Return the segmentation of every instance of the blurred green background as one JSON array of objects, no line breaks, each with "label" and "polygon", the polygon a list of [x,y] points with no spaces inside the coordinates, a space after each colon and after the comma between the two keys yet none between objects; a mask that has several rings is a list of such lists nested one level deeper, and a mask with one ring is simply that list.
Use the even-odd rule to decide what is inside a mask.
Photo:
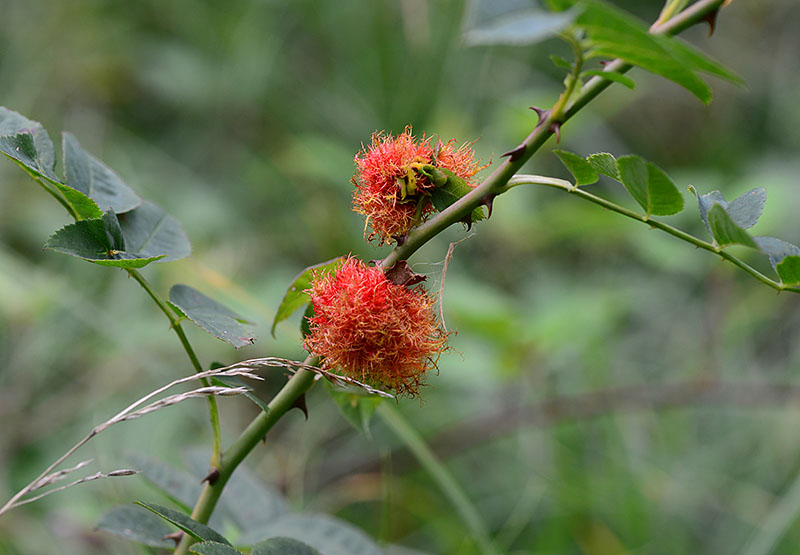
[{"label": "blurred green background", "polygon": [[[426,437],[468,492],[504,553],[757,553],[756,546],[772,546],[775,553],[796,553],[800,538],[800,450],[797,376],[800,363],[798,298],[769,289],[720,259],[557,191],[518,188],[495,201],[493,218],[467,231],[455,225],[411,260],[437,290],[448,244],[458,240],[442,298],[453,345],[420,401],[403,400],[398,407]],[[363,219],[350,211],[352,158],[374,130],[427,132],[471,142],[484,161],[498,160],[536,125],[529,105],[550,106],[560,90],[561,77],[547,55],[568,51],[555,40],[529,48],[462,48],[459,35],[465,6],[454,0],[311,1],[229,0],[225,2],[69,0],[5,0],[0,7],[0,104],[43,123],[57,143],[59,130],[68,130],[142,194],[181,220],[194,246],[192,258],[147,268],[144,273],[164,295],[177,282],[190,284],[258,322],[259,342],[238,352],[196,329],[187,330],[204,364],[273,355],[302,360],[296,316],[271,339],[268,327],[289,280],[305,266],[348,253],[372,260],[387,253],[362,241]],[[68,222],[67,214],[9,161],[0,165],[0,496],[3,502],[91,429],[140,396],[190,371],[179,345],[146,295],[124,274],[40,249],[49,234]],[[713,81],[715,100],[707,107],[670,82],[635,71],[636,91],[614,86],[565,127],[560,147],[586,154],[599,151],[641,154],[667,170],[683,192],[690,183],[703,193],[719,188],[729,199],[755,186],[765,186],[770,197],[755,233],[800,242],[798,171],[800,140],[800,7],[795,0],[736,1],[722,13],[711,41],[703,27],[684,36],[746,78],[747,89]],[[310,420],[291,412],[247,461],[250,468],[288,495],[294,508],[337,514],[378,539],[428,553],[474,553],[463,525],[437,488],[379,420],[370,441],[351,429],[320,387],[309,396]],[[104,509],[136,499],[164,501],[137,477],[84,484],[0,517],[0,554],[146,553],[92,528]],[[81,450],[74,461],[92,457],[104,472],[127,465],[123,454],[133,449],[179,465],[183,448],[210,443],[205,402],[191,401],[137,421],[116,426]],[[664,385],[698,380],[744,384],[740,394],[699,397],[689,387],[664,408]],[[223,399],[223,425],[228,443],[255,412],[244,399]],[[549,144],[528,165],[526,172],[566,177]],[[688,191],[687,210],[668,221],[706,238]],[[616,2],[649,21],[657,17],[661,1]],[[632,207],[621,187],[601,182],[592,190]],[[741,255],[768,273],[766,261],[742,249]],[[764,394],[763,384],[787,384]]]}]

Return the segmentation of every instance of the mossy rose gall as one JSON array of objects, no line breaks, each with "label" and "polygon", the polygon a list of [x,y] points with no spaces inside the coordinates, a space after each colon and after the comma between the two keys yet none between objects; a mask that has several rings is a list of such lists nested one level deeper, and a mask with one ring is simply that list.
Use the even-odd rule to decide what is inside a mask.
[{"label": "mossy rose gall", "polygon": [[432,147],[430,138],[424,135],[418,139],[413,135],[412,128],[408,127],[396,137],[382,132],[373,134],[370,145],[364,148],[355,156],[356,172],[353,181],[355,187],[353,207],[355,211],[367,217],[366,226],[372,229],[367,235],[370,240],[377,238],[383,244],[403,236],[413,227],[424,221],[434,209],[429,201],[429,196],[435,185],[416,170],[422,165],[431,164],[450,171],[471,185],[471,179],[482,168],[475,159],[469,143],[458,147],[454,139]]},{"label": "mossy rose gall", "polygon": [[309,291],[315,314],[309,321],[310,334],[305,338],[304,346],[309,352],[322,358],[324,367],[375,386],[411,396],[417,395],[427,372],[435,369],[439,356],[446,348],[446,334],[439,325],[433,308],[435,301],[421,286],[411,288],[391,282],[381,269],[369,267],[360,260],[348,257],[334,273],[316,276]]}]

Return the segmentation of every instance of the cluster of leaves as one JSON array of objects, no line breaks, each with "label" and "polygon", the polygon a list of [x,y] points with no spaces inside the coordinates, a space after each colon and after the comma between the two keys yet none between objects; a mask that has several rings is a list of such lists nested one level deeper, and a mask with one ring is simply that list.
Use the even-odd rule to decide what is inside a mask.
[{"label": "cluster of leaves", "polygon": [[[756,224],[762,213],[766,199],[766,192],[763,187],[755,188],[728,202],[718,190],[701,195],[691,186],[690,189],[697,199],[700,216],[713,240],[714,249],[718,252],[731,245],[740,245],[756,249],[769,257],[769,261],[784,285],[793,286],[800,284],[800,247],[778,238],[766,236],[753,236],[747,231]],[[641,220],[648,221],[651,216],[675,215],[684,208],[683,196],[666,173],[657,166],[636,155],[630,155],[617,158],[608,153],[597,153],[584,158],[574,153],[562,150],[553,151],[573,176],[577,187],[597,182],[601,174],[620,182],[644,211]]]},{"label": "cluster of leaves", "polygon": [[130,454],[131,464],[141,469],[145,479],[171,501],[181,507],[181,511],[151,503],[142,503],[116,506],[103,514],[98,524],[98,528],[121,537],[154,547],[169,547],[174,545],[170,539],[174,527],[198,541],[190,547],[191,552],[203,555],[228,555],[241,553],[226,536],[217,531],[230,529],[236,536],[236,546],[250,546],[248,552],[257,555],[317,555],[321,552],[333,555],[357,554],[370,555],[380,553],[379,547],[364,534],[346,522],[328,515],[290,512],[285,497],[260,481],[245,468],[241,468],[231,477],[220,500],[219,509],[212,517],[209,525],[202,524],[187,516],[186,512],[200,493],[201,485],[197,476],[202,474],[209,458],[207,453],[197,449],[186,452],[185,461],[192,472],[181,470],[156,460],[136,454]]},{"label": "cluster of leaves", "polygon": [[[85,151],[71,134],[63,132],[62,153],[63,176],[59,177],[55,172],[56,157],[53,143],[42,125],[4,107],[0,107],[0,151],[18,165],[62,204],[76,221],[55,232],[44,245],[46,249],[77,257],[95,264],[133,271],[154,262],[172,261],[186,257],[192,252],[190,242],[180,223],[155,203],[141,198],[112,170],[101,161]],[[187,318],[208,332],[238,348],[254,341],[246,320],[224,306],[188,286],[177,284],[170,290],[170,305],[178,319]]]},{"label": "cluster of leaves", "polygon": [[[687,89],[706,104],[711,100],[711,88],[698,74],[703,73],[741,84],[742,78],[676,37],[649,33],[646,25],[618,8],[600,1],[548,0],[551,11],[511,1],[474,0],[469,11],[464,38],[467,45],[503,44],[508,45],[529,45],[565,33],[578,37],[583,59],[608,60],[618,58],[628,63],[669,79]],[[634,88],[635,83],[631,78],[611,69],[586,69],[579,74],[581,78],[598,77]],[[573,64],[557,56],[550,57],[558,67],[571,71]]]}]

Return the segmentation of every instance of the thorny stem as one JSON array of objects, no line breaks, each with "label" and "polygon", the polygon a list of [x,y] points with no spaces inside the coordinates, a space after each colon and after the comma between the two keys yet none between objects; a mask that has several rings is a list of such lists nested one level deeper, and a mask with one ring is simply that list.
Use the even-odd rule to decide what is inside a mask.
[{"label": "thorny stem", "polygon": [[[388,268],[400,260],[405,260],[436,235],[451,225],[458,222],[487,199],[501,193],[505,185],[530,158],[554,133],[554,124],[563,124],[575,115],[592,100],[611,85],[612,81],[593,76],[580,90],[561,118],[554,118],[552,110],[544,114],[542,120],[523,142],[515,150],[515,155],[510,156],[495,169],[493,173],[469,193],[435,216],[410,232],[406,241],[394,249],[381,263],[381,267]],[[651,26],[650,32],[655,34],[673,35],[701,21],[720,7],[725,0],[700,0],[668,21]],[[633,67],[619,58],[606,65],[603,71],[625,73]]]},{"label": "thorny stem", "polygon": [[[214,480],[208,480],[190,516],[198,522],[207,523],[217,503],[225,485],[237,467],[274,425],[314,383],[315,374],[307,370],[299,369],[268,404],[268,409],[256,416],[233,444],[222,455],[220,464],[216,468],[218,474]],[[185,534],[173,553],[184,555],[194,540]],[[308,357],[303,364],[316,364],[316,357]]]},{"label": "thorny stem", "polygon": [[[610,85],[611,81],[595,77],[586,83],[560,118],[555,118],[552,111],[543,117],[539,124],[519,146],[517,155],[508,158],[486,179],[469,193],[437,215],[410,232],[406,241],[394,249],[379,265],[384,268],[388,268],[398,261],[406,259],[428,241],[451,225],[459,221],[486,200],[501,193],[510,179],[550,137],[554,132],[553,123],[563,124]],[[260,413],[244,431],[232,446],[224,453],[218,466],[219,476],[213,484],[207,483],[192,512],[192,518],[201,522],[208,522],[225,484],[238,465],[297,399],[313,385],[314,374],[303,370],[299,370],[269,403],[270,411]],[[695,24],[720,7],[725,0],[700,0],[693,5],[662,24],[654,24],[650,32],[658,34],[675,34]],[[605,67],[605,71],[626,72],[632,67],[621,60],[616,60]],[[193,541],[189,536],[184,536],[175,551],[177,555],[184,555]]]},{"label": "thorny stem", "polygon": [[504,190],[520,185],[530,184],[547,186],[557,188],[627,217],[663,231],[675,237],[700,248],[716,254],[722,258],[731,262],[766,285],[778,291],[787,291],[800,293],[800,287],[789,286],[768,277],[737,257],[725,251],[718,245],[704,241],[675,227],[630,210],[579,188],[568,181],[555,178],[531,175],[518,175],[510,179]]},{"label": "thorny stem", "polygon": [[[128,269],[129,275],[139,283],[169,320],[171,327],[178,337],[196,372],[200,373],[204,370],[180,323],[180,318],[153,289],[143,276],[135,269]],[[214,396],[207,396],[213,435],[213,447],[210,465],[215,468],[220,464],[221,452],[221,438],[219,412],[217,401]],[[205,388],[211,384],[203,377],[200,381]]]}]

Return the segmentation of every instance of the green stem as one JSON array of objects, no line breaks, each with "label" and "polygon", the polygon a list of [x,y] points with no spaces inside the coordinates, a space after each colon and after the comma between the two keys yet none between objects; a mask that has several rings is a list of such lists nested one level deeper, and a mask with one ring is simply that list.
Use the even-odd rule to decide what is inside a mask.
[{"label": "green stem", "polygon": [[[264,437],[274,425],[314,383],[315,374],[300,368],[270,402],[267,410],[256,416],[233,444],[222,455],[220,464],[216,467],[218,474],[215,480],[207,482],[190,516],[198,522],[207,523],[217,503],[225,485],[237,467]],[[173,552],[177,555],[185,554],[194,540],[186,534]],[[317,360],[310,357],[304,363],[313,365]]]},{"label": "green stem", "polygon": [[[154,290],[137,269],[129,269],[127,273],[139,283],[169,320],[171,327],[178,337],[196,372],[199,373],[204,371],[202,366],[184,331],[181,326],[179,317]],[[212,458],[209,464],[215,468],[219,466],[221,457],[221,436],[219,411],[216,397],[209,395],[208,399],[213,438]],[[209,382],[204,377],[201,381],[204,387],[209,387]]]},{"label": "green stem", "polygon": [[509,181],[504,190],[520,185],[531,184],[557,188],[627,217],[663,231],[690,244],[718,255],[722,258],[731,262],[766,285],[778,291],[787,291],[800,293],[800,288],[789,286],[774,280],[763,274],[737,257],[725,251],[719,246],[702,240],[679,229],[657,220],[635,212],[581,189],[569,182],[561,179],[530,175],[517,175]]},{"label": "green stem", "polygon": [[430,449],[418,432],[410,425],[395,407],[383,403],[378,406],[377,411],[383,420],[401,440],[405,444],[424,470],[426,471],[449,501],[467,527],[477,544],[481,553],[485,555],[494,555],[498,553],[489,536],[487,528],[478,512],[464,491],[449,471]]},{"label": "green stem", "polygon": [[[406,241],[394,249],[381,263],[381,267],[386,268],[390,267],[399,260],[405,260],[436,235],[451,225],[460,221],[474,209],[503,191],[505,185],[554,133],[555,124],[561,125],[571,118],[603,91],[613,83],[609,80],[595,77],[587,82],[577,94],[573,101],[560,118],[553,117],[553,110],[544,113],[541,121],[529,135],[514,151],[514,155],[508,157],[494,170],[492,174],[470,192],[449,207],[410,232]],[[670,35],[675,34],[701,21],[720,7],[724,0],[700,0],[668,21],[651,26],[650,33]],[[624,73],[631,69],[631,65],[617,59],[606,65],[604,70]]]}]

